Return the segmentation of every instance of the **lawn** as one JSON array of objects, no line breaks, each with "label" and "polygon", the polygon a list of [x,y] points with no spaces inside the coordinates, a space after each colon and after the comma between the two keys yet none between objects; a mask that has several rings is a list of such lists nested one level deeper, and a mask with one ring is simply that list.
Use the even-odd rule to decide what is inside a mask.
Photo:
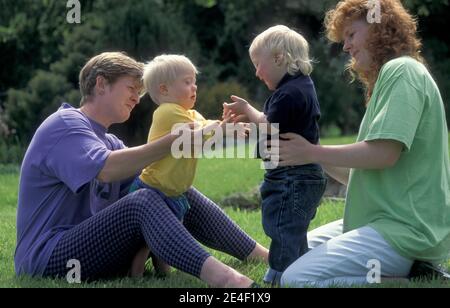
[{"label": "lawn", "polygon": [[[16,237],[15,228],[15,215],[17,200],[17,191],[19,169],[15,166],[0,166],[0,287],[73,287],[63,280],[20,278],[14,277],[13,257]],[[251,159],[214,159],[214,160],[200,160],[195,183],[197,188],[212,199],[220,203],[225,197],[238,192],[246,192],[256,187],[262,178],[263,172],[259,167],[259,161]],[[173,271],[168,278],[162,280],[149,275],[142,279],[124,279],[79,285],[75,287],[154,287],[169,288],[174,287],[183,288],[187,287],[202,288],[207,286],[199,280],[178,271]],[[269,242],[263,231],[260,223],[261,219],[259,211],[247,211],[226,207],[225,212],[262,245],[268,246]],[[314,228],[342,217],[343,211],[343,202],[328,200],[324,200],[310,228]],[[265,266],[258,263],[243,263],[224,254],[211,251],[216,257],[257,281],[261,283],[265,270]],[[428,283],[417,282],[406,284],[392,283],[381,285],[387,287],[443,287],[442,283],[438,281]],[[322,144],[339,144],[352,142],[355,138],[337,138],[322,140]]]}]

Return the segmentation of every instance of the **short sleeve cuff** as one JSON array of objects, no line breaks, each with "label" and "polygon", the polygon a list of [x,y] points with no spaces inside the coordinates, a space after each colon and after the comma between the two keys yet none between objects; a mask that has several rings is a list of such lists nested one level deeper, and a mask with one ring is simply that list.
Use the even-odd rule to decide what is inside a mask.
[{"label": "short sleeve cuff", "polygon": [[407,151],[408,153],[411,147],[411,142],[404,136],[399,135],[395,134],[383,133],[379,133],[377,134],[370,134],[364,138],[364,141],[386,140],[394,140],[402,143]]}]

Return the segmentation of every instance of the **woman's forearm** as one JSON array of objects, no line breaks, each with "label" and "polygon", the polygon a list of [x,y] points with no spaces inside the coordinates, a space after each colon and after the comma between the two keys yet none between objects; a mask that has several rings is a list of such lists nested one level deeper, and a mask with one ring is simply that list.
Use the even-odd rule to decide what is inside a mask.
[{"label": "woman's forearm", "polygon": [[100,182],[109,183],[126,179],[131,177],[142,171],[144,168],[152,163],[161,159],[170,153],[172,143],[176,137],[170,134],[156,141],[140,146],[114,151],[110,154],[106,161],[105,165],[98,175],[97,178]]},{"label": "woman's forearm", "polygon": [[320,164],[330,166],[345,168],[370,169],[382,169],[394,166],[400,156],[403,146],[400,142],[389,140],[374,140],[376,141],[354,143],[356,144],[333,146],[325,146],[315,145],[311,147],[311,152],[310,154],[314,161]]},{"label": "woman's forearm", "polygon": [[322,166],[324,170],[326,173],[337,181],[341,183],[341,184],[348,185],[349,176],[350,170],[349,168],[345,168],[335,167],[323,164]]}]

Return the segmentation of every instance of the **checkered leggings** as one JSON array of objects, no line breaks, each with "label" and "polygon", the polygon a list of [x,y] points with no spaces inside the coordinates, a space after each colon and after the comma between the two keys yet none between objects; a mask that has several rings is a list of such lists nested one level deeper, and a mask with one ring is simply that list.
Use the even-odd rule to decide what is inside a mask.
[{"label": "checkered leggings", "polygon": [[66,232],[55,248],[44,273],[45,277],[65,277],[70,269],[66,267],[68,260],[75,259],[80,262],[82,280],[95,280],[122,276],[126,274],[137,251],[146,244],[155,255],[170,265],[189,274],[199,277],[203,264],[210,254],[203,249],[195,239],[207,246],[224,252],[242,260],[246,259],[256,246],[256,242],[240,229],[235,223],[231,221],[219,207],[195,189],[191,188],[186,194],[190,204],[191,208],[186,215],[182,224],[157,194],[149,190],[142,189],[130,194],[77,226]]}]

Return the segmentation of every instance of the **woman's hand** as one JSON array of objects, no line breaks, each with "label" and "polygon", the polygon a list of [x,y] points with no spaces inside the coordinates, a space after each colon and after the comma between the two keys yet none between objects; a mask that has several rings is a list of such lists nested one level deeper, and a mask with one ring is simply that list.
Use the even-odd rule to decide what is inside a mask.
[{"label": "woman's hand", "polygon": [[279,145],[277,148],[275,144],[271,144],[271,153],[279,153],[279,166],[292,166],[309,164],[314,162],[312,152],[314,145],[301,136],[296,134],[290,133],[280,135]]},{"label": "woman's hand", "polygon": [[224,107],[224,109],[222,119],[222,120],[220,123],[220,127],[225,131],[227,124],[232,123],[234,123],[234,118],[232,110],[227,110],[226,112]]}]

